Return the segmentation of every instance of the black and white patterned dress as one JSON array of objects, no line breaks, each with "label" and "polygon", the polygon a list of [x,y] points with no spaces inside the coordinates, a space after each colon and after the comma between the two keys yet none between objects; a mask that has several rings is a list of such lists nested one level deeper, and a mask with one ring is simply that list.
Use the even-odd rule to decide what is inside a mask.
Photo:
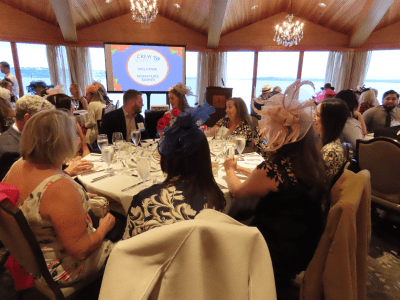
[{"label": "black and white patterned dress", "polygon": [[341,144],[340,139],[338,139],[334,141],[325,145],[322,149],[322,153],[323,159],[327,167],[326,171],[329,178],[331,178],[337,174],[342,166],[345,162],[346,161],[344,155],[343,149]]},{"label": "black and white patterned dress", "polygon": [[[243,121],[229,134],[232,136],[241,135],[245,137],[247,142],[250,142],[252,137],[252,132],[250,126],[244,121]],[[224,117],[217,122],[216,125],[220,127],[224,127],[228,128],[230,119],[228,117]]]},{"label": "black and white patterned dress", "polygon": [[187,182],[171,181],[167,183],[156,184],[142,191],[135,195],[128,210],[127,223],[123,239],[127,239],[156,227],[171,224],[180,221],[192,219],[202,210],[206,207],[206,201],[201,191],[196,188],[191,194],[190,198],[187,197],[190,189],[194,186]]}]

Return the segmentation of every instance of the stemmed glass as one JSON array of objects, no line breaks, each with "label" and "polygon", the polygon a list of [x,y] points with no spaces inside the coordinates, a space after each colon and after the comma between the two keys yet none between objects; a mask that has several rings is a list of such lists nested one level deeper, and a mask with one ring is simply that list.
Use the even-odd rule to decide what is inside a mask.
[{"label": "stemmed glass", "polygon": [[110,166],[114,156],[114,147],[110,145],[111,146],[103,146],[101,147],[101,151],[104,162],[108,163],[107,164],[107,168],[105,172],[108,173],[114,173],[114,171]]},{"label": "stemmed glass", "polygon": [[145,155],[147,156],[139,156],[137,159],[137,169],[139,174],[143,180],[144,184],[145,183],[144,187],[147,187],[147,185],[146,181],[150,174],[150,161],[149,156]]},{"label": "stemmed glass", "polygon": [[78,100],[73,100],[72,105],[72,107],[75,109],[73,110],[78,110],[79,106],[79,104]]},{"label": "stemmed glass", "polygon": [[219,159],[219,154],[222,152],[223,148],[223,140],[217,137],[213,140],[213,151],[215,155],[216,153],[216,161],[220,160]]},{"label": "stemmed glass", "polygon": [[131,133],[131,137],[132,141],[134,144],[136,148],[137,151],[138,144],[139,145],[141,137],[141,133],[140,130],[133,130]]},{"label": "stemmed glass", "polygon": [[97,137],[97,144],[100,150],[101,150],[103,146],[108,146],[108,138],[106,134],[99,134]]},{"label": "stemmed glass", "polygon": [[238,135],[238,136],[235,137],[235,142],[239,155],[238,161],[244,161],[244,159],[242,155],[242,153],[245,147],[246,143],[246,138],[243,136]]}]

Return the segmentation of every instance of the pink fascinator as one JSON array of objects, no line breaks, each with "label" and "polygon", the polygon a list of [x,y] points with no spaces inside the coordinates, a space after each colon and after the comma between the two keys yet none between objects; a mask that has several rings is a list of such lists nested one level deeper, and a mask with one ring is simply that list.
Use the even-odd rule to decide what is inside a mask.
[{"label": "pink fascinator", "polygon": [[267,141],[265,150],[269,151],[274,151],[286,144],[295,142],[301,140],[309,130],[313,122],[316,109],[314,101],[310,99],[301,103],[298,100],[301,85],[310,85],[315,90],[314,84],[309,81],[303,81],[297,80],[287,88],[283,94],[278,94],[266,100],[260,101],[255,99],[256,102],[263,105],[261,110],[257,110],[252,103],[253,108],[261,117],[259,124],[261,137],[264,137]]},{"label": "pink fascinator", "polygon": [[46,100],[49,96],[59,94],[64,94],[63,85],[56,85],[55,87],[51,88],[50,87],[47,91],[47,95],[45,96]]}]

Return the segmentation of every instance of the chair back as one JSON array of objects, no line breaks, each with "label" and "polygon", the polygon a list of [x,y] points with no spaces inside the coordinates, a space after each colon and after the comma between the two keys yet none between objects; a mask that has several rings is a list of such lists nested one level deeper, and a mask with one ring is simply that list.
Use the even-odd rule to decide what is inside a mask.
[{"label": "chair back", "polygon": [[331,204],[326,227],[313,257],[305,272],[301,288],[300,299],[305,300],[311,299],[315,300],[324,299],[361,300],[366,300],[367,257],[371,235],[371,225],[370,208],[371,194],[370,173],[366,170],[354,173],[346,169],[342,175],[331,190]]},{"label": "chair back", "polygon": [[119,107],[119,100],[117,100],[115,106],[116,109],[120,108]]},{"label": "chair back", "polygon": [[23,268],[35,279],[43,278],[53,293],[53,295],[50,294],[51,299],[55,299],[59,300],[65,298],[58,285],[53,279],[48,271],[47,266],[40,247],[25,217],[20,209],[12,205],[8,199],[5,199],[0,202],[0,239],[4,244],[10,253]]},{"label": "chair back", "polygon": [[363,140],[357,140],[356,153],[356,159],[359,163],[360,169],[367,169],[371,174],[371,183],[372,189],[385,194],[400,194],[400,147],[400,143],[393,139],[386,137],[379,137],[367,141]]}]

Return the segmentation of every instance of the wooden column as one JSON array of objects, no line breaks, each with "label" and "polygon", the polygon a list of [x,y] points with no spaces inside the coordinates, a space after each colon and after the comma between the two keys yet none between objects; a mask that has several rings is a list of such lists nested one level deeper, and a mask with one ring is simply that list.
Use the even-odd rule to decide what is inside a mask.
[{"label": "wooden column", "polygon": [[298,66],[297,79],[300,79],[301,80],[302,71],[303,61],[304,55],[304,51],[300,51],[299,60]]},{"label": "wooden column", "polygon": [[19,87],[19,97],[21,97],[24,95],[22,77],[19,62],[18,54],[17,51],[17,47],[15,42],[10,42],[12,51],[13,61],[14,65],[15,75],[17,79]]},{"label": "wooden column", "polygon": [[254,52],[254,57],[253,74],[252,92],[251,99],[252,99],[256,97],[255,92],[257,80],[257,76],[258,62],[258,53],[260,52]]}]

